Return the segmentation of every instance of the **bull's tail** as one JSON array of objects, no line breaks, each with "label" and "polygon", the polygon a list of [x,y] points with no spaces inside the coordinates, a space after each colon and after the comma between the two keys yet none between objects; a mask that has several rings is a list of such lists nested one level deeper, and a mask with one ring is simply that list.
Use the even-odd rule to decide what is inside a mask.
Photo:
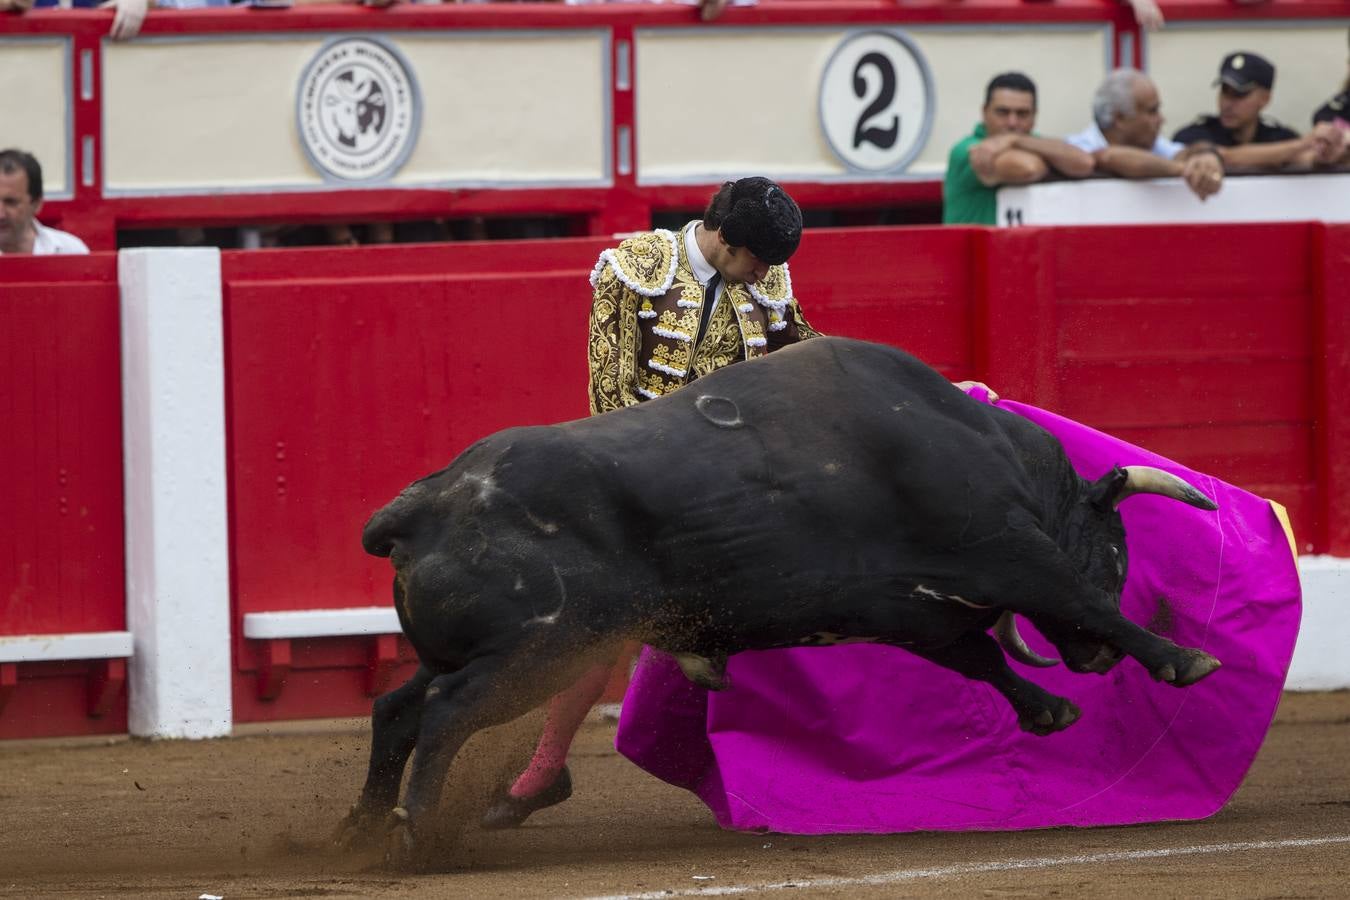
[{"label": "bull's tail", "polygon": [[361,540],[365,552],[378,557],[389,557],[400,539],[412,533],[415,516],[419,507],[420,492],[416,484],[407,489],[391,502],[372,515],[363,528]]}]

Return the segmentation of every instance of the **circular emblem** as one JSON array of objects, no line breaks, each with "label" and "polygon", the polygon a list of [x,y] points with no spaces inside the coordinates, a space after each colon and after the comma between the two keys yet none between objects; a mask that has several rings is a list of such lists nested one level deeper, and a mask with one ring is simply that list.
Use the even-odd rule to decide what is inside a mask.
[{"label": "circular emblem", "polygon": [[343,37],[328,41],[305,67],[297,92],[297,120],[300,142],[308,158],[325,179],[347,182],[371,182],[389,179],[402,166],[414,147],[420,126],[421,99],[411,67],[391,45],[368,37]]},{"label": "circular emblem", "polygon": [[934,90],[928,66],[919,50],[907,36],[894,31],[868,31],[851,33],[842,40],[825,66],[821,79],[819,105],[822,131],[833,153],[852,170],[876,174],[901,172],[922,150],[930,134],[935,109]]}]

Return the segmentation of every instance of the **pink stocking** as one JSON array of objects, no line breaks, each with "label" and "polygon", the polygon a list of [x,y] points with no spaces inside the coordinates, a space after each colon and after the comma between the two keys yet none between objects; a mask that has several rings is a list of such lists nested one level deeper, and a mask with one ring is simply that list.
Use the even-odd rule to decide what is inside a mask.
[{"label": "pink stocking", "polygon": [[565,763],[570,745],[592,705],[599,699],[608,683],[614,662],[608,661],[591,667],[570,687],[554,696],[549,703],[545,725],[537,748],[530,762],[509,790],[510,796],[518,798],[534,796],[553,784]]}]

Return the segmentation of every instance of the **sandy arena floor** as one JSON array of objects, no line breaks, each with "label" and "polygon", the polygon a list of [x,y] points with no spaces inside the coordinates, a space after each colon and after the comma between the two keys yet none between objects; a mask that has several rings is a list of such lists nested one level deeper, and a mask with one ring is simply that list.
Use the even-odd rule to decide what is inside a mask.
[{"label": "sandy arena floor", "polygon": [[[465,826],[438,872],[414,875],[384,871],[376,861],[335,853],[326,837],[357,794],[366,766],[365,723],[323,723],[206,742],[29,742],[0,745],[5,780],[0,786],[0,897],[223,898],[572,897],[755,892],[795,896],[1282,898],[1350,896],[1350,693],[1286,695],[1275,725],[1245,785],[1218,816],[1203,822],[1086,830],[808,838],[723,832],[696,798],[647,776],[613,752],[613,724],[589,723],[573,751],[577,792],[567,804],[539,813],[517,832],[492,833]],[[533,718],[476,738],[457,765],[446,798],[473,823],[492,786],[521,761],[538,719]]]}]

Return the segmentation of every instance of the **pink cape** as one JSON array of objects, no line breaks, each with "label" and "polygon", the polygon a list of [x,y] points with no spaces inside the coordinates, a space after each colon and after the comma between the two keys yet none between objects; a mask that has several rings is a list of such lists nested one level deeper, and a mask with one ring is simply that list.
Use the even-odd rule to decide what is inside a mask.
[{"label": "pink cape", "polygon": [[[652,774],[698,794],[724,828],[802,833],[980,830],[1109,825],[1207,817],[1220,809],[1240,784],[1263,740],[1278,702],[1300,621],[1300,587],[1290,538],[1269,501],[1033,406],[1004,401],[999,404],[1056,434],[1080,474],[1095,479],[1114,464],[1149,464],[1176,473],[1219,503],[1219,512],[1204,512],[1162,497],[1139,495],[1122,504],[1130,564],[1122,611],[1181,645],[1204,648],[1224,665],[1200,684],[1181,689],[1155,682],[1139,664],[1127,658],[1105,677],[1017,666],[1029,679],[1081,706],[1084,715],[1066,731],[1040,738],[1021,731],[1007,702],[993,690],[893,647],[863,645],[741,653],[729,661],[730,689],[712,694],[689,683],[667,655],[645,647],[623,704],[616,744],[619,751]],[[1018,620],[1028,644],[1046,656],[1055,653],[1026,620]]]}]

